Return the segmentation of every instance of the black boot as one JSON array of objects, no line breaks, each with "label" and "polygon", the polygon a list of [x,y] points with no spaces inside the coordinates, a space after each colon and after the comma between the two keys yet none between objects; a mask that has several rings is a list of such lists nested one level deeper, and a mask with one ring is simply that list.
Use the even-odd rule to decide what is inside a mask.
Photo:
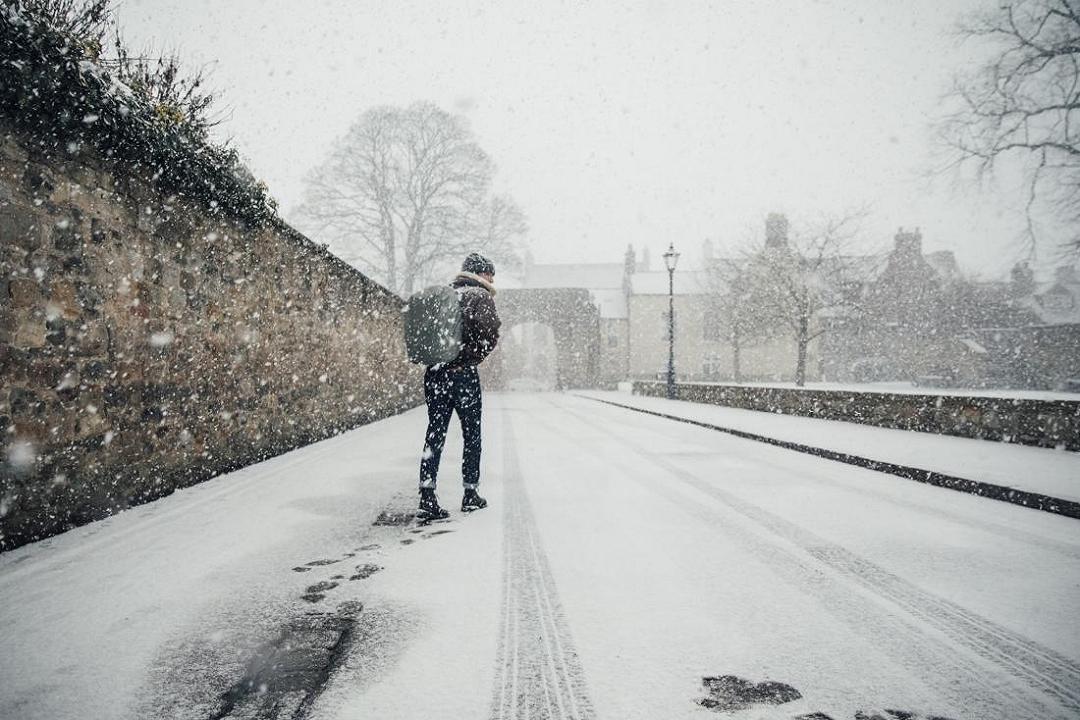
[{"label": "black boot", "polygon": [[420,493],[419,509],[416,515],[417,519],[422,521],[441,520],[449,517],[449,512],[444,509],[439,505],[434,488],[421,488]]},{"label": "black boot", "polygon": [[470,512],[476,510],[485,508],[488,502],[478,494],[476,489],[465,489],[461,507],[462,512]]}]

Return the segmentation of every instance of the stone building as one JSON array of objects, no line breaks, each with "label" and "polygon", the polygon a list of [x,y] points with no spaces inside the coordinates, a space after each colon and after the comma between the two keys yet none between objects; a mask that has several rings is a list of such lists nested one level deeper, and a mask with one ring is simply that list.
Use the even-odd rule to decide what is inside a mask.
[{"label": "stone building", "polygon": [[1000,387],[1079,391],[1080,387],[1080,279],[1074,265],[1059,266],[1049,279],[1037,280],[1027,263],[1020,263],[1012,270],[1010,282],[974,283],[971,290],[977,302],[968,304],[968,323],[958,338],[949,358],[958,369],[957,384],[976,387]]},{"label": "stone building", "polygon": [[[521,284],[524,289],[587,288],[600,313],[600,384],[610,387],[626,379],[646,380],[666,377],[668,358],[669,276],[666,269],[652,269],[648,247],[637,253],[629,246],[622,263],[570,264],[537,264],[526,262]],[[715,280],[709,271],[682,268],[675,272],[674,285],[676,374],[681,381],[719,381],[733,378],[734,355],[730,338],[717,308]],[[771,333],[744,343],[740,350],[744,380],[782,381],[794,378],[795,345],[784,333]],[[787,243],[787,220],[781,215],[772,215],[766,223],[767,240],[774,246]],[[819,366],[816,342],[810,348],[813,367]],[[536,346],[533,354],[551,354],[547,349]],[[538,341],[530,331],[531,343]]]},{"label": "stone building", "polygon": [[[666,270],[636,272],[628,278],[627,309],[628,347],[630,351],[627,365],[631,379],[655,379],[666,376],[669,354],[669,275]],[[710,355],[712,340],[706,338],[705,329],[708,304],[707,283],[704,273],[695,271],[680,271],[675,274],[674,301],[676,327],[675,338],[676,371],[680,379],[700,377],[705,359]]]},{"label": "stone building", "polygon": [[[613,387],[617,382],[629,379],[655,379],[666,376],[668,357],[669,276],[666,269],[652,270],[647,248],[637,254],[632,247],[627,249],[623,263],[545,264],[526,263],[520,286],[533,289],[586,288],[600,312],[600,378],[602,386]],[[730,379],[732,351],[728,339],[717,319],[709,275],[706,271],[681,269],[675,273],[674,298],[676,324],[675,345],[676,369],[679,379],[689,381]],[[791,378],[795,354],[794,345],[781,336],[776,335],[747,346],[742,352],[748,367],[755,368],[748,378],[762,380],[782,380]],[[555,355],[531,327],[528,331],[532,355],[544,357]]]},{"label": "stone building", "polygon": [[[1073,266],[1059,268],[1051,279],[1037,280],[1026,265],[1018,265],[1008,283],[965,280],[951,251],[924,252],[922,232],[900,228],[888,253],[837,257],[832,280],[840,297],[810,318],[812,333],[820,332],[807,348],[807,380],[841,382],[911,382],[922,385],[1056,389],[1080,384],[1080,276]],[[647,252],[628,248],[622,263],[574,264],[527,264],[522,283],[525,288],[586,288],[600,315],[599,379],[607,388],[622,380],[662,379],[666,374],[668,359],[669,276],[666,269],[652,270]],[[746,382],[791,382],[795,377],[797,346],[790,330],[781,326],[740,329],[733,324],[733,310],[724,300],[734,295],[717,266],[733,261],[714,257],[706,245],[704,270],[677,269],[674,284],[676,370],[679,381]],[[764,248],[776,250],[788,246],[788,228],[785,216],[773,213],[766,219]]]},{"label": "stone building", "polygon": [[822,376],[830,380],[846,382],[900,381],[935,375],[947,376],[947,369],[940,364],[956,334],[965,325],[962,305],[963,285],[954,255],[949,251],[923,253],[921,231],[900,228],[894,237],[893,248],[886,255],[852,258],[850,280],[855,301],[850,308],[824,319],[829,328],[822,338]]},{"label": "stone building", "polygon": [[[1014,270],[1013,281],[1016,286],[1016,294],[1022,307],[1029,309],[1036,317],[1040,324],[1049,325],[1080,324],[1080,276],[1075,265],[1070,264],[1057,267],[1051,279],[1041,282],[1035,282],[1032,273],[1022,263]],[[1029,293],[1023,293],[1023,289],[1030,289]]]},{"label": "stone building", "polygon": [[858,310],[827,319],[832,326],[823,338],[822,375],[825,379],[848,382],[900,381],[930,386],[963,387],[988,387],[1051,390],[1080,386],[1080,280],[1072,266],[1058,268],[1052,278],[1038,282],[1026,263],[1016,265],[1009,281],[975,281],[963,278],[951,251],[923,253],[921,233],[899,230],[893,248],[876,269],[871,265],[862,278]]}]

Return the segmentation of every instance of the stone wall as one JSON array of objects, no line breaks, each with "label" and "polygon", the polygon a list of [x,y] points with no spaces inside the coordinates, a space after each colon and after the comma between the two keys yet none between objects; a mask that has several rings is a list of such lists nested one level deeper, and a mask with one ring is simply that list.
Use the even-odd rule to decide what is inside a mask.
[{"label": "stone wall", "polygon": [[[1046,447],[1063,447],[1070,450],[1080,450],[1080,402],[969,396],[823,390],[736,385],[680,383],[675,387],[679,400],[720,405],[743,409],[860,423],[882,427],[1018,443]],[[634,382],[634,394],[661,397],[666,396],[666,384],[656,382]]]},{"label": "stone wall", "polygon": [[0,444],[0,549],[7,549],[169,493],[175,489],[411,407],[420,401],[418,376],[403,354],[400,299],[286,226],[249,227],[174,197],[163,197],[146,181],[85,155],[56,160],[36,155],[31,144],[0,128]]}]

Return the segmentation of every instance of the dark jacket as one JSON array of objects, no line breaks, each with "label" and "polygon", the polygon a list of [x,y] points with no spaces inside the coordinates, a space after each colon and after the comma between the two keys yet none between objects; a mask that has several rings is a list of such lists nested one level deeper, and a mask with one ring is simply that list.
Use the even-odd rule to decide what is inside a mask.
[{"label": "dark jacket", "polygon": [[459,290],[462,313],[462,348],[457,358],[448,363],[448,367],[462,367],[479,365],[498,344],[500,323],[494,301],[495,288],[480,277],[471,273],[460,272],[450,285]]}]

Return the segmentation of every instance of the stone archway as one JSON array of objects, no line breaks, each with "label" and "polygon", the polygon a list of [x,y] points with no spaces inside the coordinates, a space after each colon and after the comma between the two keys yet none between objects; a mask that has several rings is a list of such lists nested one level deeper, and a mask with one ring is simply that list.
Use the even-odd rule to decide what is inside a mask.
[{"label": "stone archway", "polygon": [[[551,328],[554,335],[558,369],[557,388],[589,388],[598,386],[599,372],[600,334],[599,311],[588,290],[562,288],[526,289],[500,288],[495,298],[503,328],[507,330],[520,323],[533,322],[545,324]],[[508,379],[503,370],[501,355],[496,351],[485,375],[485,383],[495,390],[504,388]]]}]

